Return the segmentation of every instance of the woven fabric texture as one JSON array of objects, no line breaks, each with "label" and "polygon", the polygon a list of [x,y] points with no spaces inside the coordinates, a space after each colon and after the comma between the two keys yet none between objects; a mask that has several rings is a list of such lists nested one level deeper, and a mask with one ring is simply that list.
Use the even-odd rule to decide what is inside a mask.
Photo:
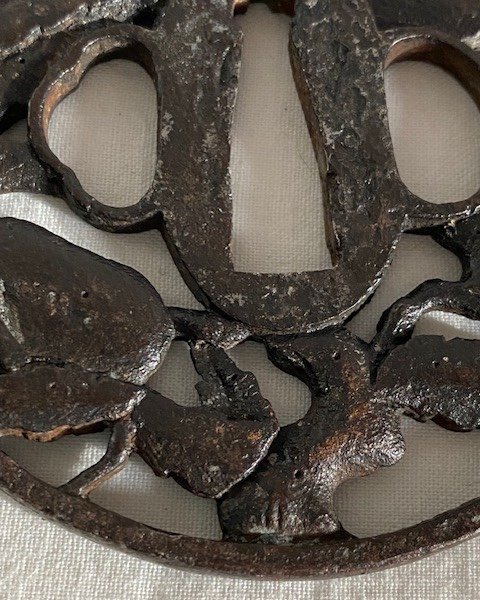
[{"label": "woven fabric texture", "polygon": [[[279,600],[401,599],[466,600],[478,598],[480,540],[474,540],[423,561],[381,573],[324,582],[260,582],[189,574],[149,563],[70,533],[21,507],[2,495],[0,499],[0,597],[6,600],[128,600]],[[240,92],[233,134],[234,250],[236,268],[245,271],[282,272],[330,267],[330,258],[325,245],[320,183],[308,133],[294,85],[288,58],[288,19],[255,5],[245,16],[239,17],[246,35]],[[149,186],[155,162],[156,102],[153,85],[145,71],[133,63],[116,60],[93,68],[78,90],[58,107],[50,131],[51,146],[62,160],[74,168],[85,187],[103,202],[121,207],[135,202]],[[405,184],[422,197],[435,202],[464,199],[480,186],[480,116],[473,102],[452,78],[431,65],[406,63],[392,68],[386,74],[390,118],[398,165]],[[338,494],[338,511],[346,528],[359,535],[376,534],[411,525],[479,495],[478,454],[480,434],[452,434],[430,424],[423,425],[404,419],[404,429],[408,450],[403,461],[370,477],[343,485]],[[91,228],[71,213],[62,200],[14,193],[0,198],[0,216],[13,216],[33,221],[77,244],[137,269],[151,281],[168,305],[199,307],[178,273],[159,233],[109,235]],[[148,524],[175,532],[215,538],[220,534],[213,501],[196,498],[171,481],[156,479],[141,461],[132,459],[127,468],[92,496],[101,505]],[[396,251],[394,261],[372,302],[349,325],[365,339],[371,338],[383,309],[430,277],[457,280],[461,272],[458,260],[427,237],[404,235]],[[106,442],[106,435],[92,435],[43,445],[19,440],[3,440],[0,445],[40,478],[58,485],[100,458]],[[301,417],[309,407],[309,393],[302,383],[272,368],[263,349],[250,342],[233,352],[240,366],[257,374],[263,394],[271,400],[283,425]],[[184,344],[176,343],[152,385],[182,404],[195,404],[195,375]],[[435,312],[420,322],[416,332],[479,338],[480,324]],[[6,135],[23,135],[22,124]]]}]

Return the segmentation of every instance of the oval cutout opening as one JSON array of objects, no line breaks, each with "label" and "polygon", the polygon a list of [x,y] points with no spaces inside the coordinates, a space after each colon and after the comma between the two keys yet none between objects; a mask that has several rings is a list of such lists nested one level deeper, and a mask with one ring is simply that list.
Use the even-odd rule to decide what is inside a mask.
[{"label": "oval cutout opening", "polygon": [[236,271],[258,273],[287,273],[328,269],[333,265],[326,241],[321,180],[312,144],[292,73],[288,49],[290,20],[288,16],[273,13],[264,5],[252,5],[245,15],[237,17],[244,33],[244,40],[239,88],[232,133],[231,171],[232,175],[233,215],[232,253]]},{"label": "oval cutout opening", "polygon": [[132,60],[116,59],[96,65],[83,78],[78,88],[63,100],[53,111],[48,130],[48,140],[51,149],[60,160],[74,171],[84,189],[99,201],[110,206],[121,207],[134,205],[143,197],[150,187],[155,173],[157,148],[157,95],[153,80],[144,68]]},{"label": "oval cutout opening", "polygon": [[[433,54],[419,55],[419,61],[413,51],[406,50],[405,58],[393,58],[385,73],[385,85],[390,127],[398,170],[405,185],[416,195],[430,202],[439,204],[466,200],[480,189],[480,112],[471,94],[475,85],[473,81],[460,83],[462,67],[457,59],[437,67],[435,63],[440,64],[440,58]],[[453,77],[447,70],[452,70],[458,77]]]}]

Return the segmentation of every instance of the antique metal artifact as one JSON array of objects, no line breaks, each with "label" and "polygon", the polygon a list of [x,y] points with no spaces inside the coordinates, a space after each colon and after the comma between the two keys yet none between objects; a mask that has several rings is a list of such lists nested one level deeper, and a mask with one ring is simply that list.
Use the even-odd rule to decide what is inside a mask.
[{"label": "antique metal artifact", "polygon": [[[8,0],[0,5],[0,134],[27,116],[29,129],[27,142],[0,136],[0,193],[23,191],[56,195],[91,226],[115,233],[160,230],[187,285],[206,309],[202,312],[165,306],[155,289],[136,271],[77,247],[29,222],[0,217],[0,437],[19,436],[41,443],[108,428],[111,441],[102,460],[57,489],[36,478],[4,452],[0,452],[0,489],[64,525],[169,565],[258,577],[324,577],[367,572],[418,558],[472,536],[480,529],[480,499],[407,529],[369,538],[357,538],[344,528],[334,506],[335,490],[344,482],[398,462],[406,449],[399,422],[403,414],[459,432],[480,428],[480,341],[411,335],[420,316],[433,308],[480,319],[480,191],[465,201],[433,204],[414,196],[399,178],[390,137],[384,88],[384,69],[396,61],[425,60],[453,73],[480,105],[480,5],[475,0],[270,0],[269,6],[292,17],[290,47],[293,72],[317,157],[325,194],[327,236],[334,266],[330,270],[287,274],[256,274],[235,271],[231,254],[232,204],[229,168],[231,130],[243,41],[236,14],[248,10],[249,0]],[[48,127],[55,107],[77,87],[91,66],[114,57],[126,57],[145,67],[157,89],[159,130],[155,176],[148,192],[133,206],[118,209],[102,204],[84,189],[74,172],[56,157],[48,143]],[[193,494],[217,500],[222,541],[175,535],[130,520],[95,504],[88,495],[123,468],[134,452],[160,477],[171,477]],[[430,281],[397,302],[383,315],[376,337],[369,345],[347,330],[348,320],[373,296],[402,232],[430,235],[461,258],[464,273],[460,282]],[[283,428],[253,373],[241,371],[228,352],[249,339],[264,345],[274,366],[302,380],[311,391],[312,406],[302,419]],[[160,368],[174,338],[187,342],[198,375],[198,407],[183,407],[149,387],[149,378]]]}]

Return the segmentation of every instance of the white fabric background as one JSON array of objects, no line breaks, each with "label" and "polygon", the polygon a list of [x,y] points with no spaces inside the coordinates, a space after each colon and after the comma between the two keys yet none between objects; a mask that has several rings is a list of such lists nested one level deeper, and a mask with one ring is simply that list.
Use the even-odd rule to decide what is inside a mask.
[{"label": "white fabric background", "polygon": [[[2,496],[0,500],[0,596],[6,600],[33,599],[131,600],[270,599],[385,599],[466,600],[478,597],[480,540],[475,540],[418,563],[377,574],[325,582],[253,582],[179,572],[140,560],[84,539],[38,517]],[[329,259],[324,242],[320,188],[311,146],[290,71],[287,52],[288,20],[256,5],[242,18],[246,39],[240,96],[234,131],[232,163],[235,199],[234,250],[238,270],[283,271],[329,267]],[[78,91],[58,108],[51,130],[51,144],[58,155],[75,169],[86,188],[108,204],[123,205],[135,202],[148,187],[153,171],[156,122],[154,85],[140,68],[122,60],[95,67]],[[474,103],[452,79],[433,66],[406,64],[392,68],[386,75],[392,131],[401,175],[412,190],[430,201],[462,200],[480,186],[480,117]],[[337,508],[346,527],[363,536],[410,525],[479,495],[478,454],[479,433],[453,434],[432,425],[421,425],[405,420],[404,427],[408,450],[400,464],[340,488]],[[180,278],[159,234],[113,235],[94,230],[73,215],[59,199],[17,194],[0,198],[0,214],[29,219],[86,248],[135,267],[157,287],[166,303],[195,308],[196,302]],[[214,502],[193,497],[173,482],[156,479],[140,461],[133,459],[126,470],[93,495],[95,502],[156,527],[194,535],[219,537]],[[459,278],[459,261],[428,238],[410,235],[403,237],[383,284],[370,305],[357,316],[350,327],[365,338],[371,337],[380,314],[389,304],[427,278]],[[102,456],[106,435],[94,435],[42,445],[19,440],[2,441],[0,445],[38,476],[58,485]],[[250,343],[234,352],[241,367],[255,371],[264,394],[271,400],[284,424],[299,418],[309,407],[308,393],[304,385],[270,366],[262,349]],[[195,377],[185,346],[176,343],[154,385],[180,403],[195,403]],[[455,336],[480,337],[480,324],[436,313],[422,320],[417,331]],[[22,135],[21,125],[6,135]]]}]

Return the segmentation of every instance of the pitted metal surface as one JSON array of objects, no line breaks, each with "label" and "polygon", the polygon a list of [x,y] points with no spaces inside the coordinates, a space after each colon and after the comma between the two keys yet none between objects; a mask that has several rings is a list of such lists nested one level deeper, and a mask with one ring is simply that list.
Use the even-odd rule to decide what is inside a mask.
[{"label": "pitted metal surface", "polygon": [[[232,199],[229,168],[230,137],[242,50],[242,35],[234,14],[249,9],[247,0],[177,0],[41,1],[9,0],[0,7],[0,134],[27,116],[30,136],[26,142],[0,136],[0,193],[23,191],[58,195],[90,225],[116,233],[160,229],[182,276],[205,308],[204,312],[165,307],[154,287],[135,271],[81,249],[30,223],[0,218],[0,437],[21,436],[41,443],[106,428],[112,433],[103,459],[58,489],[38,480],[4,453],[0,453],[0,488],[31,507],[72,528],[170,565],[259,577],[323,577],[366,572],[417,558],[477,534],[480,521],[479,499],[412,528],[363,540],[345,530],[333,506],[339,484],[398,462],[405,449],[399,418],[404,414],[460,432],[480,427],[477,342],[411,335],[421,315],[436,308],[479,320],[480,191],[465,201],[434,205],[411,194],[398,176],[388,124],[383,75],[387,65],[406,60],[424,60],[450,71],[480,104],[480,7],[476,1],[271,0],[270,7],[293,17],[290,43],[293,72],[319,165],[325,195],[326,229],[334,267],[330,270],[282,275],[235,272],[231,255]],[[94,63],[120,56],[139,62],[150,74],[157,89],[159,121],[156,171],[150,189],[138,203],[125,209],[106,206],[85,191],[73,170],[58,160],[48,145],[48,127],[54,110],[80,83]],[[158,477],[172,477],[193,494],[216,499],[224,539],[217,541],[174,535],[132,521],[99,507],[88,496],[126,465],[132,454],[138,454]],[[401,233],[408,231],[429,235],[460,257],[464,270],[461,282],[429,281],[393,305],[383,316],[371,345],[348,332],[344,323],[370,299],[380,282]],[[265,346],[272,364],[308,384],[313,405],[302,419],[281,428],[270,400],[264,397],[254,373],[243,372],[228,352],[249,339]],[[188,342],[199,381],[197,407],[183,407],[149,387],[149,378],[160,366],[174,338]]]}]

